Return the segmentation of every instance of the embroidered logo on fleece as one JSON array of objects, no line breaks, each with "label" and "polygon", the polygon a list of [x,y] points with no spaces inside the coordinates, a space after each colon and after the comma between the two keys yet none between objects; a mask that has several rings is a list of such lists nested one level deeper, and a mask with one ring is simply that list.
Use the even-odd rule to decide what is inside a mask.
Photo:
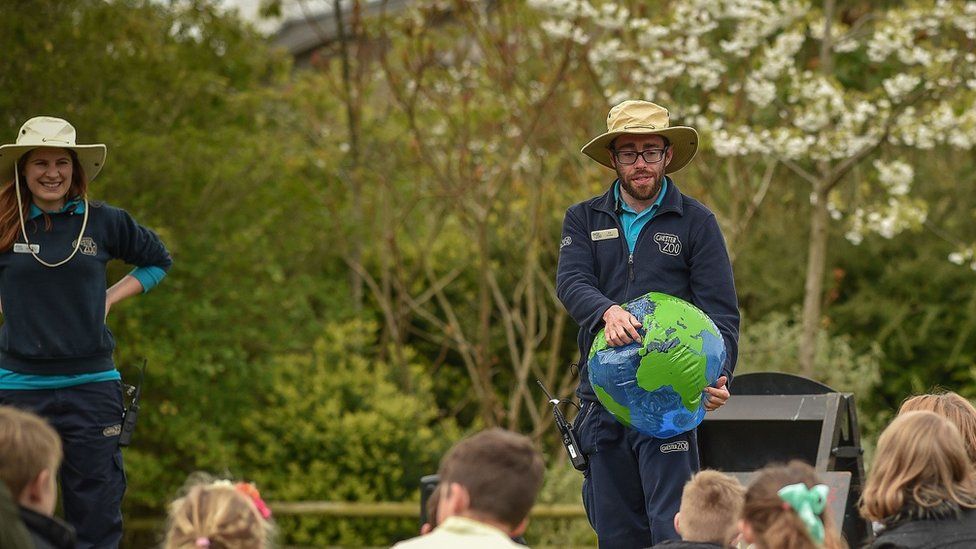
[{"label": "embroidered logo on fleece", "polygon": [[83,237],[80,244],[79,248],[79,252],[85,255],[92,256],[97,256],[97,245],[94,240],[90,237]]},{"label": "embroidered logo on fleece", "polygon": [[675,235],[667,233],[656,233],[653,238],[658,245],[661,252],[667,255],[676,256],[680,254],[682,247],[681,243],[678,237]]},{"label": "embroidered logo on fleece", "polygon": [[689,449],[689,443],[686,441],[677,441],[671,443],[661,444],[660,449],[661,453],[682,452],[687,452]]},{"label": "embroidered logo on fleece", "polygon": [[565,236],[561,241],[560,246],[560,250],[565,247],[571,244],[573,239],[569,236]]}]

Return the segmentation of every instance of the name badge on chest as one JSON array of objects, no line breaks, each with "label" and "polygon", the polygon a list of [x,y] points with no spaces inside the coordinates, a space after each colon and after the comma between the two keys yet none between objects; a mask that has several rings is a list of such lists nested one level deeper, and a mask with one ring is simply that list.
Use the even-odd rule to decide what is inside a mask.
[{"label": "name badge on chest", "polygon": [[39,245],[35,244],[15,243],[13,249],[14,253],[32,253],[36,254],[39,253]]},{"label": "name badge on chest", "polygon": [[614,239],[619,237],[618,229],[612,228],[613,229],[600,230],[591,232],[591,241],[598,241],[610,239]]}]

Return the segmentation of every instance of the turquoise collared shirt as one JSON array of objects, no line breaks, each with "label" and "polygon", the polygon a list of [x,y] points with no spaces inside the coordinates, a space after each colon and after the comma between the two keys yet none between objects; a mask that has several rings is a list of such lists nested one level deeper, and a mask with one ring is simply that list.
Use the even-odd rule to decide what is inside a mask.
[{"label": "turquoise collared shirt", "polygon": [[621,211],[620,219],[625,238],[631,253],[634,251],[637,239],[642,229],[653,217],[655,213],[662,203],[669,183],[669,178],[665,177],[655,202],[648,208],[638,213],[629,206],[622,198],[620,192],[620,185],[619,178],[614,185],[614,191],[615,199]]},{"label": "turquoise collared shirt", "polygon": [[[63,388],[90,383],[121,380],[121,375],[117,370],[113,370],[84,374],[51,376],[23,374],[0,368],[0,389],[11,390],[35,390]],[[156,266],[136,267],[129,273],[139,281],[143,288],[143,293],[147,292],[158,284],[166,274],[164,270]],[[81,199],[75,199],[67,202],[60,210],[51,213],[60,213],[73,209],[77,213],[82,215],[85,211],[85,202]],[[32,203],[29,212],[29,220],[42,215],[43,211]]]}]

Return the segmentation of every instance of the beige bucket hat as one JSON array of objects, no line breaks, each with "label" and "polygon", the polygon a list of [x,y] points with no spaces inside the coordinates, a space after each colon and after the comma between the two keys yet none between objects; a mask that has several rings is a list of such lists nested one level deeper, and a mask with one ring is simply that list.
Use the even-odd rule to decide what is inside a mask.
[{"label": "beige bucket hat", "polygon": [[608,150],[614,139],[621,135],[628,134],[660,135],[668,139],[673,152],[672,160],[665,169],[665,173],[675,173],[688,164],[696,154],[698,146],[698,134],[695,129],[685,126],[670,126],[668,110],[652,102],[640,100],[627,100],[611,108],[607,121],[607,132],[593,139],[582,148],[581,152],[606,167],[613,168]]},{"label": "beige bucket hat", "polygon": [[89,181],[93,180],[103,166],[107,152],[105,144],[77,144],[75,128],[63,119],[46,116],[39,116],[30,119],[21,127],[14,144],[0,145],[0,185],[14,180],[16,162],[21,156],[32,149],[40,147],[54,147],[74,150]]}]

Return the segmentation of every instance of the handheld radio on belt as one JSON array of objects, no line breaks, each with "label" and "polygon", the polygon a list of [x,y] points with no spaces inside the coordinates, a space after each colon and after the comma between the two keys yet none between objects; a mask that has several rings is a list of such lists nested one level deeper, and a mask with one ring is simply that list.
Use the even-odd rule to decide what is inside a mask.
[{"label": "handheld radio on belt", "polygon": [[555,423],[560,434],[562,443],[566,449],[574,468],[581,471],[585,471],[588,464],[587,458],[580,450],[579,444],[572,424],[567,421],[559,406],[563,403],[558,399],[553,397],[543,384],[541,380],[537,379],[538,384],[549,400],[549,404],[553,405],[553,414]]},{"label": "handheld radio on belt", "polygon": [[136,386],[125,385],[125,393],[132,398],[129,405],[124,411],[121,432],[119,439],[119,447],[126,447],[130,445],[138,417],[139,407],[139,402],[141,395],[141,391],[148,359],[144,359],[140,372],[139,380]]}]

